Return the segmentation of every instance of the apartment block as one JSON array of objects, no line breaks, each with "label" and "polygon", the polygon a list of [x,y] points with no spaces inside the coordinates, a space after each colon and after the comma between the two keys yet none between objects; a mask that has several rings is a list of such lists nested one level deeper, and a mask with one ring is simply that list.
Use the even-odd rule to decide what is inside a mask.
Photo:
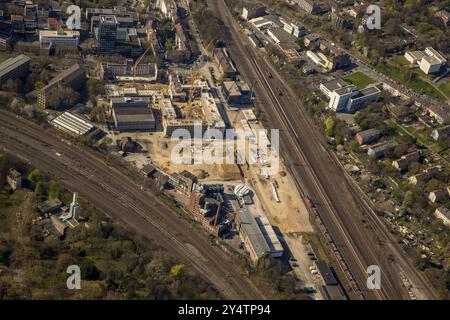
[{"label": "apartment block", "polygon": [[7,80],[12,79],[19,79],[23,78],[28,74],[30,63],[30,58],[22,54],[21,54],[13,58],[8,59],[0,64],[0,88]]}]

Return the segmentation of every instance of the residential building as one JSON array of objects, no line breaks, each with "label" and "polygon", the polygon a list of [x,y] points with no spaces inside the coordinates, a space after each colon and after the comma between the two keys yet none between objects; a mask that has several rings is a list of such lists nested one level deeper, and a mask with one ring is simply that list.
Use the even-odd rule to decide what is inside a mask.
[{"label": "residential building", "polygon": [[435,119],[438,123],[442,125],[445,124],[450,121],[450,110],[447,108],[442,106],[436,105],[432,105],[426,109],[427,114],[431,117]]},{"label": "residential building", "polygon": [[242,81],[236,82],[238,81],[223,81],[221,85],[223,92],[228,103],[233,106],[243,106],[251,104],[252,96],[252,91],[246,83]]},{"label": "residential building", "polygon": [[450,196],[450,186],[444,188],[430,192],[428,197],[431,202],[434,203],[438,203],[446,201]]},{"label": "residential building", "polygon": [[379,130],[377,129],[369,129],[360,132],[356,134],[356,140],[361,144],[366,144],[375,142],[379,139],[381,134]]},{"label": "residential building", "polygon": [[18,171],[13,168],[10,168],[7,174],[6,179],[6,180],[8,184],[14,192],[17,189],[22,187],[22,176]]},{"label": "residential building", "polygon": [[267,7],[256,4],[252,5],[243,7],[242,14],[242,18],[244,18],[246,20],[250,20],[255,18],[260,17],[266,14],[266,8]]},{"label": "residential building", "polygon": [[314,47],[317,43],[317,42],[320,38],[320,36],[316,34],[309,34],[305,36],[304,37],[304,45],[308,47]]},{"label": "residential building", "polygon": [[417,64],[422,71],[427,74],[431,74],[436,73],[440,71],[441,67],[447,65],[447,61],[438,51],[431,47],[427,47],[424,51],[407,51],[405,54],[405,58],[412,64]]},{"label": "residential building", "polygon": [[318,15],[328,12],[331,10],[330,6],[325,3],[326,2],[321,2],[314,0],[293,0],[297,5],[309,14]]},{"label": "residential building", "polygon": [[450,227],[450,209],[443,207],[441,207],[436,209],[434,214],[436,218],[440,219],[443,223],[445,225],[449,227]]},{"label": "residential building", "polygon": [[393,151],[397,146],[398,145],[394,142],[384,142],[371,147],[368,149],[367,153],[369,156],[374,157],[378,159],[383,157],[387,155]]},{"label": "residential building", "polygon": [[98,51],[104,53],[110,53],[115,51],[116,47],[117,32],[118,26],[118,22],[115,16],[106,16],[102,15],[98,24],[98,27],[94,29],[97,48]]},{"label": "residential building", "polygon": [[155,119],[150,104],[151,102],[149,98],[139,98],[122,97],[118,98],[110,98],[110,105],[115,126],[118,131],[154,131],[156,124]]},{"label": "residential building", "polygon": [[174,22],[177,16],[177,8],[176,4],[174,0],[157,0],[156,3],[156,7],[160,9],[163,14],[165,18],[171,19]]},{"label": "residential building", "polygon": [[166,138],[174,137],[175,132],[178,136],[187,136],[193,138],[201,138],[208,128],[208,124],[204,121],[193,119],[163,119],[162,123],[163,125],[163,133]]},{"label": "residential building", "polygon": [[357,89],[356,86],[349,84],[349,85],[336,89],[332,92],[329,104],[329,108],[337,112],[342,112],[353,113],[368,103],[377,101],[381,94],[381,90],[373,86],[360,90]]},{"label": "residential building", "polygon": [[[208,125],[208,129],[212,129],[217,130],[223,133],[225,132],[226,126],[221,114],[215,101],[211,94],[209,92],[205,92],[201,94],[202,111],[205,120]],[[214,137],[217,138],[219,137]]]},{"label": "residential building", "polygon": [[30,58],[22,54],[21,54],[13,58],[8,59],[0,63],[0,90],[4,83],[5,84],[7,80],[12,79],[19,79],[23,78],[28,74],[30,63]]},{"label": "residential building", "polygon": [[439,167],[435,166],[436,167],[431,167],[426,169],[422,172],[413,176],[409,177],[409,183],[413,184],[414,185],[424,184],[425,183],[429,180],[435,177],[439,172]]},{"label": "residential building", "polygon": [[158,69],[157,64],[153,63],[135,65],[132,59],[126,59],[125,63],[102,63],[100,67],[100,75],[102,79],[107,80],[123,81],[146,82],[152,82],[157,80],[158,74]]},{"label": "residential building", "polygon": [[226,49],[227,48],[216,48],[213,52],[214,57],[217,64],[218,64],[219,70],[224,77],[230,79],[235,80],[238,74],[238,72],[233,63]]},{"label": "residential building", "polygon": [[392,162],[392,165],[396,168],[401,171],[408,169],[409,165],[418,161],[420,157],[419,152],[415,151],[404,155],[400,158]]},{"label": "residential building", "polygon": [[280,21],[283,25],[283,29],[288,33],[298,38],[307,34],[308,33],[306,29],[302,24],[295,22],[291,22],[283,18],[280,18]]},{"label": "residential building", "polygon": [[42,108],[46,108],[50,106],[55,107],[59,107],[54,105],[53,104],[53,100],[58,93],[61,88],[70,88],[76,91],[80,89],[85,85],[86,79],[86,74],[83,68],[80,65],[76,64],[71,67],[65,70],[60,73],[54,78],[43,88],[39,90],[37,97],[37,101],[38,105]]},{"label": "residential building", "polygon": [[436,141],[437,141],[442,137],[450,137],[450,125],[449,125],[436,129],[434,129],[431,134],[431,137]]}]

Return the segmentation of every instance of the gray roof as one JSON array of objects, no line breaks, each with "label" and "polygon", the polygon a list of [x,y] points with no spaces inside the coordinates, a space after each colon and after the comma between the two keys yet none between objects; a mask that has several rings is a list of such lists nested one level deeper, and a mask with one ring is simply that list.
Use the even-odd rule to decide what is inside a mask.
[{"label": "gray roof", "polygon": [[241,228],[243,228],[248,237],[257,256],[260,257],[266,253],[270,252],[270,249],[255,219],[247,209],[243,208],[236,213],[239,215],[241,223]]},{"label": "gray roof", "polygon": [[376,136],[380,135],[380,130],[372,128],[372,129],[365,130],[358,133],[357,134],[365,139]]},{"label": "gray roof", "polygon": [[323,86],[331,92],[332,92],[338,89],[349,86],[349,83],[348,83],[341,79],[335,79],[330,81],[322,83]]},{"label": "gray roof", "polygon": [[332,271],[329,267],[326,262],[322,261],[316,261],[315,264],[318,270],[318,271],[323,279],[325,284],[328,285],[337,285],[338,283]]},{"label": "gray roof", "polygon": [[0,64],[0,76],[5,74],[18,67],[25,63],[29,62],[30,58],[25,55],[21,54],[13,58],[8,59]]}]

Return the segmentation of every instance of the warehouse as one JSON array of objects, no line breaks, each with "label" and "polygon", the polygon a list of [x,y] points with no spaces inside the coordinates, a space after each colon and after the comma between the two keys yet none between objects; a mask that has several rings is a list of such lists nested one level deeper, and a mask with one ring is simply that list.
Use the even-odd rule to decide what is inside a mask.
[{"label": "warehouse", "polygon": [[50,122],[52,125],[61,130],[77,135],[81,136],[93,131],[95,127],[92,123],[70,112],[65,112]]},{"label": "warehouse", "polygon": [[156,125],[154,116],[150,104],[150,98],[122,98],[111,98],[110,103],[115,126],[118,131],[153,131]]}]

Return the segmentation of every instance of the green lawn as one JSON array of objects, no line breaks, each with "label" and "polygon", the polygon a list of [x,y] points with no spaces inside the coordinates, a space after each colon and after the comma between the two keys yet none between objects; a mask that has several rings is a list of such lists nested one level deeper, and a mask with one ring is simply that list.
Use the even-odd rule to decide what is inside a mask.
[{"label": "green lawn", "polygon": [[443,84],[442,83],[439,87],[440,90],[447,95],[448,98],[450,98],[450,81],[448,78],[447,81],[446,80]]},{"label": "green lawn", "polygon": [[356,72],[342,79],[354,85],[359,89],[363,89],[364,88],[370,84],[375,82],[373,79],[361,72]]},{"label": "green lawn", "polygon": [[[417,92],[425,94],[434,98],[440,101],[444,101],[448,100],[444,97],[434,88],[428,83],[418,78],[422,75],[418,74],[414,80],[408,80],[410,81],[405,80],[403,76],[405,73],[405,68],[400,68],[394,65],[390,64],[389,65],[385,64],[378,64],[375,68],[382,73],[402,84],[417,91]],[[417,72],[416,70],[412,72]]]},{"label": "green lawn", "polygon": [[409,66],[410,64],[408,60],[402,55],[395,55],[397,56],[393,56],[392,59],[394,61],[400,65],[405,66]]}]

